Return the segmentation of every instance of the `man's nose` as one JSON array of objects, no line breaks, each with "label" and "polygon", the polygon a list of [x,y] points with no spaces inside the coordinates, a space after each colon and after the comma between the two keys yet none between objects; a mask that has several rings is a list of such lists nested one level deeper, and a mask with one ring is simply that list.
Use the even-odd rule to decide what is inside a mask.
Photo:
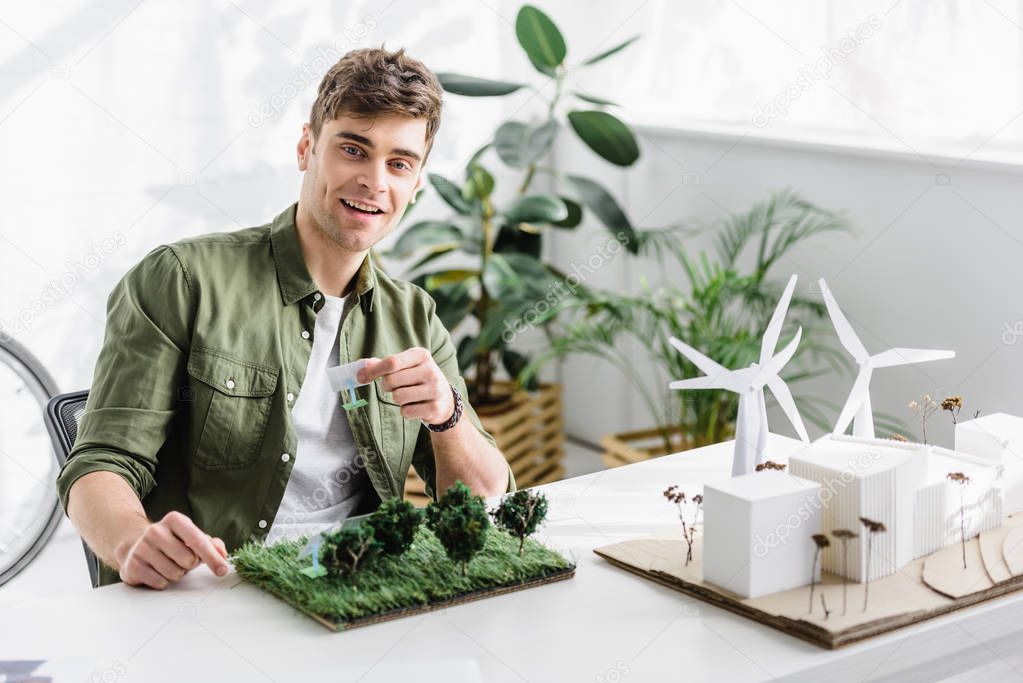
[{"label": "man's nose", "polygon": [[387,181],[386,168],[384,164],[375,164],[368,170],[358,177],[358,182],[375,194],[386,191],[387,189]]}]

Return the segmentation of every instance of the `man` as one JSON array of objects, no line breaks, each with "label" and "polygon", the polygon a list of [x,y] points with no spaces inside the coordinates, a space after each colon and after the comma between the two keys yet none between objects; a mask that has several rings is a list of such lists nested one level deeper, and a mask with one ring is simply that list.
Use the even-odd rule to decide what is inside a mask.
[{"label": "man", "polygon": [[[262,227],[198,237],[155,249],[125,275],[109,296],[106,334],[74,449],[58,476],[58,492],[66,513],[101,561],[100,584],[118,581],[162,589],[203,562],[219,576],[228,572],[227,554],[251,538],[268,541],[311,532],[376,507],[382,499],[401,496],[409,466],[415,467],[432,495],[460,479],[478,494],[493,495],[515,488],[507,463],[467,402],[454,347],[429,295],[414,285],[391,279],[374,267],[367,252],[395,226],[426,181],[423,169],[440,122],[442,91],[434,74],[402,50],[364,49],[348,53],[325,76],[297,147],[298,169],[304,173],[299,201]],[[346,411],[326,379],[326,368],[368,358],[358,377],[363,406]]]}]

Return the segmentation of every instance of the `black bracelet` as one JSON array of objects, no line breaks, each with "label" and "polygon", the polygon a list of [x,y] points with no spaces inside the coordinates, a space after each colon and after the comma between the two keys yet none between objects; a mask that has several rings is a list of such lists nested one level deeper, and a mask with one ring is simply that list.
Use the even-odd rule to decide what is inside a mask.
[{"label": "black bracelet", "polygon": [[457,389],[452,384],[451,388],[454,401],[454,408],[452,416],[445,422],[438,424],[423,423],[426,428],[431,431],[437,433],[446,431],[454,427],[459,420],[463,412],[463,401]]}]

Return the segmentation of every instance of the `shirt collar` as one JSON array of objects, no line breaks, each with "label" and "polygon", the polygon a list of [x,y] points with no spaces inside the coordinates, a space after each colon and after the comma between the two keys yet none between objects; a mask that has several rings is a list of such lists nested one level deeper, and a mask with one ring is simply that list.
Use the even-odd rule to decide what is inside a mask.
[{"label": "shirt collar", "polygon": [[[309,272],[302,253],[296,226],[297,201],[275,217],[271,225],[270,239],[282,300],[285,305],[290,305],[316,292],[317,287]],[[360,303],[371,312],[373,307],[373,299],[372,295],[376,285],[377,275],[370,253],[367,253],[356,275],[355,292]]]}]

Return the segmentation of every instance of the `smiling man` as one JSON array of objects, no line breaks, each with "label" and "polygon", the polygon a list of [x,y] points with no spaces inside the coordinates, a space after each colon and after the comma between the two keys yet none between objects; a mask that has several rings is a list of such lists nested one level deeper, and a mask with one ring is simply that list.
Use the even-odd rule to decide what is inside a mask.
[{"label": "smiling man", "polygon": [[[189,239],[155,249],[125,275],[109,296],[106,334],[74,448],[57,479],[60,501],[81,535],[101,560],[100,584],[118,581],[161,589],[203,562],[219,575],[228,572],[227,553],[250,539],[273,541],[313,532],[374,508],[384,499],[402,496],[407,471],[414,466],[432,496],[460,478],[476,493],[491,495],[515,488],[509,467],[467,402],[454,347],[429,295],[414,285],[390,278],[374,266],[368,250],[392,231],[425,182],[424,167],[440,123],[442,92],[435,75],[400,50],[364,49],[348,53],[325,75],[296,149],[298,169],[304,173],[299,200],[265,226]],[[326,368],[368,358],[358,377],[364,406],[346,412],[326,378]]]}]

